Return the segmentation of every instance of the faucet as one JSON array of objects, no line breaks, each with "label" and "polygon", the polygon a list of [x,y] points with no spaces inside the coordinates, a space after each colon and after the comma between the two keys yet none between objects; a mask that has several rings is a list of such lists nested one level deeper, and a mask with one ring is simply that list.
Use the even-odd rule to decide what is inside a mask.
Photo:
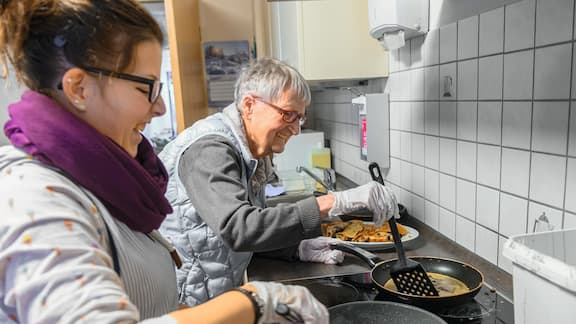
[{"label": "faucet", "polygon": [[323,169],[324,180],[321,179],[309,169],[303,166],[297,166],[295,170],[299,173],[304,172],[307,174],[317,182],[321,184],[325,189],[329,191],[333,191],[337,188],[335,188],[336,180],[335,172],[333,169],[327,168]]}]

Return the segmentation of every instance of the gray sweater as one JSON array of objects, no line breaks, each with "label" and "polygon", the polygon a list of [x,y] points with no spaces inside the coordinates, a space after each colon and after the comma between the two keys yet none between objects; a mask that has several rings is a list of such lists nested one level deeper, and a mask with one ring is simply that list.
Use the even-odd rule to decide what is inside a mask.
[{"label": "gray sweater", "polygon": [[190,146],[182,156],[179,167],[182,181],[193,205],[211,229],[220,236],[223,241],[235,251],[270,252],[265,255],[293,259],[297,250],[297,245],[301,240],[321,235],[319,207],[314,196],[292,204],[280,204],[276,207],[262,208],[253,205],[244,199],[246,192],[241,180],[241,156],[225,138],[217,135],[211,135],[203,137]]}]

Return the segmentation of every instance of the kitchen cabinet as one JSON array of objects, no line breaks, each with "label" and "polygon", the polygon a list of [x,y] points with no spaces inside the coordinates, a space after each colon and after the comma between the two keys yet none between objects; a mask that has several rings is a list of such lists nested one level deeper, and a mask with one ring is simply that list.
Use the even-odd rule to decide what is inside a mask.
[{"label": "kitchen cabinet", "polygon": [[280,1],[268,3],[268,17],[270,48],[272,56],[284,61],[298,69],[308,81],[320,80],[366,79],[384,77],[388,75],[388,54],[369,34],[368,7],[368,0],[318,0],[314,1]]}]

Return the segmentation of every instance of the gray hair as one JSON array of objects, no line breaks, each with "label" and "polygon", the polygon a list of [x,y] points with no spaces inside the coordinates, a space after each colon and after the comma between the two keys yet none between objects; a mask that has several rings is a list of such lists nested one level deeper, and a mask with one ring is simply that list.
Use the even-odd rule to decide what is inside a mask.
[{"label": "gray hair", "polygon": [[238,109],[242,108],[242,101],[245,96],[250,94],[261,97],[266,100],[275,101],[281,96],[283,92],[291,90],[295,98],[303,101],[307,107],[310,103],[311,99],[310,89],[306,81],[300,73],[292,67],[278,60],[271,58],[260,58],[242,70],[235,85],[235,102]]}]

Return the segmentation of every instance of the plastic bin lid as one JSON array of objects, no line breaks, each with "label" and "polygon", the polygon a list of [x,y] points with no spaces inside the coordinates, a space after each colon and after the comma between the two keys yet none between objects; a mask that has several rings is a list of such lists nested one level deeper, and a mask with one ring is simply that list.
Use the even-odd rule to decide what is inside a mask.
[{"label": "plastic bin lid", "polygon": [[503,249],[503,255],[509,259],[516,265],[518,265],[534,273],[541,277],[545,278],[559,286],[576,293],[576,248],[576,229],[567,230],[553,231],[513,236],[505,242]]}]

